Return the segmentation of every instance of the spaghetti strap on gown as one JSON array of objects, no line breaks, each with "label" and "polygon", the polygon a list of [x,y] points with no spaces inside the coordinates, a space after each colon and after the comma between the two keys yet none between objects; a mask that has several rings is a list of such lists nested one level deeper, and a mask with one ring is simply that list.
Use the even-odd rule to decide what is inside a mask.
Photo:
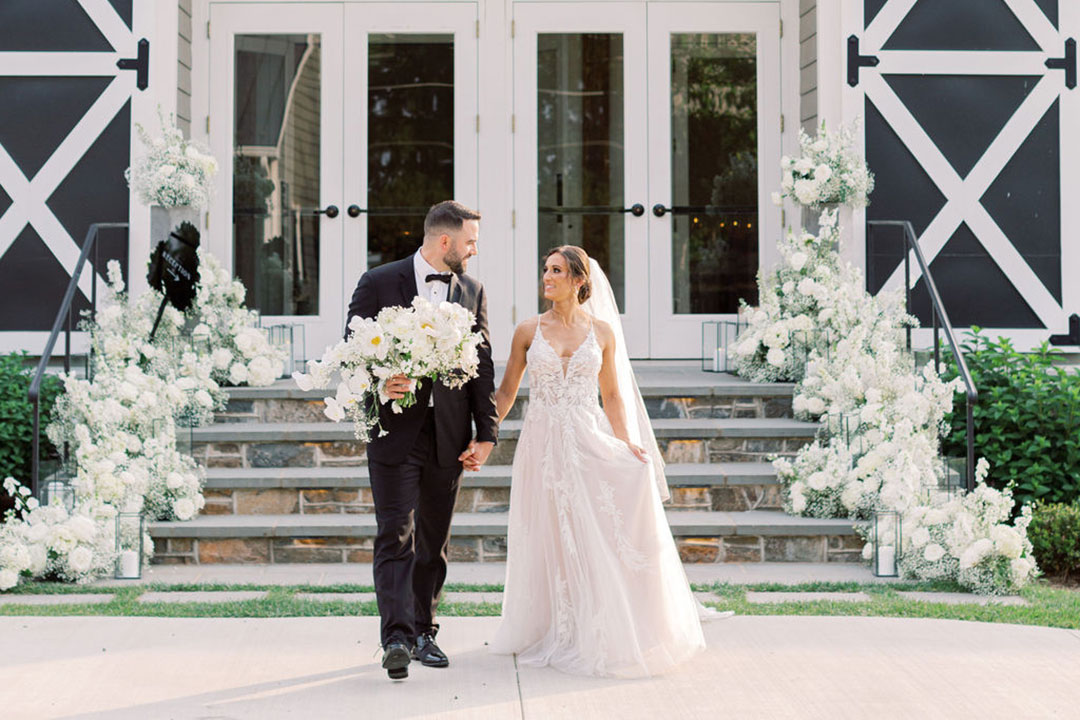
[{"label": "spaghetti strap on gown", "polygon": [[538,324],[526,357],[529,376],[529,401],[513,463],[508,536],[508,563],[501,621],[492,644],[493,653],[516,653],[521,664],[553,667],[572,674],[629,678],[659,674],[690,658],[706,647],[699,616],[703,610],[690,589],[650,470],[615,436],[598,400],[598,378],[603,355],[593,328],[565,364],[545,339]]}]

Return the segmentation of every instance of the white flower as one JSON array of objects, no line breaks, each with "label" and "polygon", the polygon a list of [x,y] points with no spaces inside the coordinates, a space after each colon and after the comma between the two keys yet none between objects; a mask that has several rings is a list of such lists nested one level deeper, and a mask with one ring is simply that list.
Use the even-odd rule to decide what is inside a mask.
[{"label": "white flower", "polygon": [[91,569],[93,558],[92,552],[86,547],[80,546],[73,550],[68,557],[68,564],[72,570],[81,575],[87,572]]},{"label": "white flower", "polygon": [[990,529],[990,537],[993,541],[995,550],[1002,555],[1012,560],[1019,558],[1023,551],[1023,542],[1020,536],[1015,529],[1006,525],[996,525]]},{"label": "white flower", "polygon": [[194,502],[186,497],[175,501],[173,505],[173,510],[178,520],[185,521],[193,517],[195,510]]},{"label": "white flower", "polygon": [[783,202],[781,194],[778,192],[772,192],[771,197],[772,203],[776,206],[781,206]]},{"label": "white flower", "polygon": [[925,546],[930,541],[930,534],[927,528],[923,527],[920,527],[911,533],[911,542],[913,546],[917,548]]},{"label": "white flower", "polygon": [[311,391],[315,386],[312,377],[298,371],[292,372],[292,377],[301,391]]},{"label": "white flower", "polygon": [[786,359],[784,351],[779,348],[771,348],[766,355],[766,359],[769,364],[775,367],[783,367]]},{"label": "white flower", "polygon": [[808,413],[815,416],[823,414],[826,408],[824,400],[818,397],[812,397],[807,400],[806,408]]},{"label": "white flower", "polygon": [[234,362],[229,371],[229,381],[235,385],[239,385],[247,381],[249,373],[247,365],[242,362]]},{"label": "white flower", "polygon": [[987,538],[981,538],[968,547],[961,555],[959,559],[959,566],[961,570],[969,569],[975,566],[986,556],[993,551],[993,544],[991,540]]},{"label": "white flower", "polygon": [[213,350],[211,357],[214,368],[218,370],[224,370],[230,367],[233,357],[231,351],[227,348],[220,347]]},{"label": "white flower", "polygon": [[789,258],[789,264],[792,269],[800,272],[805,265],[807,260],[807,254],[800,252],[794,252]]},{"label": "white flower", "polygon": [[325,397],[324,401],[326,405],[324,409],[324,414],[331,420],[335,422],[341,422],[345,417],[345,410],[335,397]]},{"label": "white flower", "polygon": [[18,583],[19,579],[18,573],[10,569],[5,568],[0,570],[0,591],[5,591],[15,587]]},{"label": "white flower", "polygon": [[945,554],[945,550],[939,543],[931,543],[925,546],[923,553],[924,558],[929,562],[936,562],[942,558]]},{"label": "white flower", "polygon": [[831,168],[825,164],[819,164],[814,170],[814,176],[815,180],[822,182],[828,181],[832,176],[833,173]]}]

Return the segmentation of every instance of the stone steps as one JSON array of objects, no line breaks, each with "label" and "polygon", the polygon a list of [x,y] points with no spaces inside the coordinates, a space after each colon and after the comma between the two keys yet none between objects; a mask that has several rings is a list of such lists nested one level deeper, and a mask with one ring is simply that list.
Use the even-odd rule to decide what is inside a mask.
[{"label": "stone steps", "polygon": [[[287,468],[209,468],[204,492],[207,504],[203,514],[301,514],[370,513],[374,511],[367,466],[355,467]],[[735,511],[779,508],[782,500],[771,463],[708,463],[670,464],[665,470],[672,497],[667,506],[670,510],[706,510]],[[512,467],[508,465],[484,466],[478,473],[465,473],[457,504],[457,512],[504,512],[508,509]]]},{"label": "stone steps", "polygon": [[[291,381],[282,381],[268,388],[232,388],[228,407],[211,426],[193,429],[190,437],[196,458],[207,468],[206,505],[201,516],[186,523],[152,523],[158,563],[371,562],[374,519],[364,444],[355,441],[351,424],[328,422],[322,412],[324,391],[301,392]],[[684,562],[839,561],[857,560],[862,544],[847,521],[822,521],[793,518],[781,512],[781,492],[769,460],[772,455],[790,456],[814,438],[819,426],[792,419],[791,384],[757,384],[723,374],[705,373],[691,363],[646,363],[637,365],[638,380],[665,460],[672,497],[665,507]],[[499,561],[505,559],[511,468],[530,391],[523,386],[512,416],[501,427],[499,444],[483,471],[465,475],[455,512],[451,552],[457,561]]]},{"label": "stone steps", "polygon": [[[192,439],[196,459],[207,468],[222,467],[243,468],[353,466],[366,464],[364,445],[355,440],[351,424],[327,422],[239,423],[218,423],[194,429]],[[787,418],[755,418],[738,419],[689,418],[653,419],[652,424],[666,463],[765,461],[770,454],[791,455],[815,436],[820,425]],[[500,441],[488,462],[494,464],[511,464],[522,424],[521,420],[507,420],[500,426]]]},{"label": "stone steps", "polygon": [[[373,514],[299,515],[298,514],[201,516],[188,522],[154,522],[149,526],[157,549],[155,560],[160,563],[218,563],[372,562],[372,545],[376,528]],[[834,562],[858,561],[862,543],[849,521],[793,517],[777,511],[757,510],[744,512],[670,511],[666,514],[684,562],[763,561]],[[449,554],[453,561],[506,561],[507,513],[455,513]]]}]

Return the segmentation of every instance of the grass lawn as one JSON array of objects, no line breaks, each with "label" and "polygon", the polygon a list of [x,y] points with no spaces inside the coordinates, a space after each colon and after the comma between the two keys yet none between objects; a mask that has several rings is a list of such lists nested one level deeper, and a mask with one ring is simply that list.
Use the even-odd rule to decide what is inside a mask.
[{"label": "grass lawn", "polygon": [[[930,603],[904,598],[897,591],[960,592],[960,587],[950,583],[829,583],[730,585],[694,585],[695,590],[715,593],[718,600],[707,604],[743,615],[871,616],[933,618],[1021,624],[1080,629],[1080,591],[1039,580],[1020,593],[1030,605],[1020,606]],[[318,601],[297,597],[301,593],[342,593],[373,592],[371,585],[340,585],[322,586],[154,584],[113,587],[82,587],[59,583],[27,583],[5,594],[9,599],[19,595],[91,593],[115,595],[110,602],[99,604],[23,605],[13,602],[0,606],[0,616],[141,616],[168,617],[292,617],[377,615],[376,602]],[[139,603],[138,596],[147,591],[240,591],[244,590],[267,591],[267,595],[261,599],[219,603]],[[773,592],[864,592],[871,598],[868,602],[828,601],[787,602],[772,604],[754,604],[747,601],[746,591]],[[443,616],[498,616],[500,604],[447,602],[439,608]],[[501,592],[503,586],[451,584],[444,589],[449,592]]]}]

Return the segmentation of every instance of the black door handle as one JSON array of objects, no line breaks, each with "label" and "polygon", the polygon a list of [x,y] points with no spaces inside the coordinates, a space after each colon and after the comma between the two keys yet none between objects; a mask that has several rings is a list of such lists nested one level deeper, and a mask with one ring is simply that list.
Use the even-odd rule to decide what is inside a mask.
[{"label": "black door handle", "polygon": [[329,218],[333,219],[339,215],[339,208],[335,205],[329,205],[328,207],[322,210],[316,210],[314,214],[325,214]]},{"label": "black door handle", "polygon": [[636,217],[640,217],[644,215],[645,211],[644,206],[640,203],[635,203],[629,208],[624,208],[623,211],[625,213],[629,213]]},{"label": "black door handle", "polygon": [[359,206],[355,204],[351,204],[347,209],[347,213],[349,217],[355,218],[359,216],[363,211]]},{"label": "black door handle", "polygon": [[670,212],[671,208],[665,207],[662,203],[658,203],[653,206],[652,210],[653,214],[657,217],[662,217],[668,212]]}]

